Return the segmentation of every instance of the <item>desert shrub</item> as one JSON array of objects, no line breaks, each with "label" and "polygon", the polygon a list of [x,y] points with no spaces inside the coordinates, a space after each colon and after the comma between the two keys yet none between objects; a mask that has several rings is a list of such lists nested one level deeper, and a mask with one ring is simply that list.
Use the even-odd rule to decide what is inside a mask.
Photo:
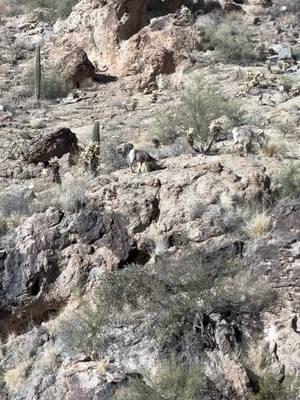
[{"label": "desert shrub", "polygon": [[[62,98],[67,96],[69,92],[69,87],[64,80],[61,79],[60,74],[56,68],[53,67],[49,69],[42,71],[41,88],[41,96],[46,99],[53,100],[53,99]],[[32,64],[25,73],[23,78],[23,82],[25,87],[25,93],[29,96],[34,96],[35,92],[35,68]]]},{"label": "desert shrub", "polygon": [[217,28],[207,33],[206,41],[208,47],[215,49],[220,56],[228,62],[243,64],[258,59],[259,57],[258,51],[256,50],[254,41],[255,33],[249,26],[245,25],[245,22],[236,14],[230,14],[230,17],[224,18]]},{"label": "desert shrub", "polygon": [[15,367],[6,371],[3,376],[3,380],[7,388],[10,393],[14,393],[18,391],[22,386],[27,377],[30,368],[30,364],[28,360],[24,358],[17,363]]},{"label": "desert shrub", "polygon": [[250,400],[295,400],[300,393],[300,387],[299,382],[296,377],[290,376],[286,376],[283,382],[279,382],[277,378],[271,374],[265,374],[259,378],[259,389],[258,393],[252,395]]},{"label": "desert shrub", "polygon": [[131,379],[126,387],[117,390],[112,400],[161,400],[165,399],[174,400],[196,400],[204,397],[208,395],[213,396],[215,389],[205,376],[204,369],[200,363],[195,363],[190,369],[181,364],[173,358],[173,359],[164,362],[151,371],[145,371],[143,379],[139,378]]},{"label": "desert shrub", "polygon": [[261,149],[264,155],[271,157],[280,159],[284,159],[286,157],[287,153],[287,147],[284,141],[280,139],[268,139],[267,141],[266,139],[262,145]]},{"label": "desert shrub", "polygon": [[31,9],[42,8],[51,8],[55,10],[58,17],[65,19],[67,17],[68,17],[72,10],[72,7],[77,4],[80,0],[21,0],[21,3]]},{"label": "desert shrub", "polygon": [[294,197],[298,195],[300,191],[300,164],[292,162],[283,168],[274,178],[274,182],[278,190],[280,197]]},{"label": "desert shrub", "polygon": [[246,230],[250,237],[252,238],[256,238],[264,235],[271,230],[271,220],[270,216],[267,215],[266,211],[255,211],[246,223]]},{"label": "desert shrub", "polygon": [[155,266],[155,273],[139,266],[131,265],[124,269],[106,273],[102,275],[95,293],[92,305],[83,305],[74,313],[62,321],[60,331],[68,351],[102,351],[108,341],[119,340],[111,336],[115,328],[133,325],[140,326],[144,333],[156,340],[164,348],[177,350],[185,348],[185,354],[191,357],[194,349],[203,349],[211,345],[211,332],[209,324],[211,314],[219,314],[230,320],[235,320],[245,314],[257,318],[262,310],[269,308],[276,299],[273,291],[264,284],[255,282],[253,278],[243,272],[240,266],[234,263],[222,263],[218,261],[201,259],[198,254],[173,263],[162,256]]},{"label": "desert shrub", "polygon": [[4,234],[8,231],[22,224],[26,218],[30,214],[30,210],[32,198],[25,193],[24,191],[20,190],[15,190],[11,189],[10,191],[6,191],[0,192],[0,234]]},{"label": "desert shrub", "polygon": [[178,136],[191,134],[196,141],[201,152],[209,152],[213,138],[210,128],[214,121],[218,121],[228,128],[230,125],[237,124],[243,117],[237,102],[226,98],[224,96],[216,86],[207,83],[201,75],[195,74],[186,86],[181,96],[179,105],[172,111],[159,114],[154,125],[154,133],[164,143],[173,143]]},{"label": "desert shrub", "polygon": [[72,353],[76,353],[84,351],[85,353],[102,350],[106,342],[103,328],[107,322],[105,312],[103,309],[96,309],[84,302],[81,302],[80,307],[64,315],[65,318],[58,321],[58,331],[65,348]]}]

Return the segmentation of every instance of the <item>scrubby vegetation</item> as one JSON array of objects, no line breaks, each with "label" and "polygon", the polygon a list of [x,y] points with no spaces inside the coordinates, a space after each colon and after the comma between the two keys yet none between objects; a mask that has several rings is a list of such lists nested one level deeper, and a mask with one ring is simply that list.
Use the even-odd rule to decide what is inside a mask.
[{"label": "scrubby vegetation", "polygon": [[226,61],[241,64],[264,58],[264,55],[259,53],[254,42],[255,33],[242,19],[239,14],[231,14],[229,17],[222,19],[217,28],[210,31],[206,37],[207,46],[217,51],[220,57]]},{"label": "scrubby vegetation", "polygon": [[184,135],[192,138],[196,143],[200,151],[205,153],[209,151],[215,141],[219,139],[212,128],[212,124],[218,122],[220,125],[220,131],[233,125],[241,122],[243,116],[237,102],[226,98],[215,85],[208,84],[201,75],[196,73],[188,83],[181,95],[179,105],[174,109],[157,115],[155,129],[155,135],[164,143],[173,143],[177,137]]},{"label": "scrubby vegetation", "polygon": [[131,379],[127,387],[117,390],[113,400],[161,400],[165,399],[174,400],[196,400],[208,395],[210,399],[218,392],[214,386],[205,375],[203,366],[197,361],[190,369],[181,364],[173,358],[169,361],[166,361],[153,370],[146,373],[143,379],[139,378]]},{"label": "scrubby vegetation", "polygon": [[24,7],[31,10],[38,8],[47,8],[55,10],[57,16],[64,19],[69,16],[72,10],[72,7],[77,4],[80,0],[0,0],[0,8],[1,14],[6,15],[16,15],[22,11]]},{"label": "scrubby vegetation", "polygon": [[76,351],[96,351],[101,352],[106,341],[109,337],[113,327],[136,324],[146,333],[157,340],[163,348],[180,350],[186,353],[186,357],[192,357],[194,347],[200,350],[210,346],[209,322],[211,314],[219,314],[231,320],[238,320],[241,315],[246,314],[258,317],[259,313],[274,304],[275,298],[273,291],[263,284],[257,283],[239,266],[234,263],[224,263],[202,259],[195,255],[176,263],[166,260],[156,265],[155,271],[151,272],[144,268],[132,265],[122,270],[105,274],[102,278],[95,293],[93,306],[82,305],[73,316],[62,322],[60,330],[67,348]]},{"label": "scrubby vegetation", "polygon": [[[70,89],[66,83],[63,79],[61,79],[60,75],[55,67],[42,71],[41,86],[41,97],[47,99],[52,100],[65,97],[69,93]],[[25,94],[29,96],[33,96],[35,92],[35,68],[33,65],[25,72],[24,76],[23,83],[25,87]]]},{"label": "scrubby vegetation", "polygon": [[274,181],[278,189],[278,191],[281,197],[294,197],[298,195],[300,191],[300,167],[299,163],[291,162],[289,165],[285,166],[282,170],[278,172],[277,176],[274,177]]}]

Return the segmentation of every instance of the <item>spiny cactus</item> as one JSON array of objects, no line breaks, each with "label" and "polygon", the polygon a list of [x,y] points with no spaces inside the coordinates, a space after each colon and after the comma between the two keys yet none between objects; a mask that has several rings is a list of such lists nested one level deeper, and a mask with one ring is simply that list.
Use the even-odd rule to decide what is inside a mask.
[{"label": "spiny cactus", "polygon": [[61,182],[60,172],[60,168],[59,159],[56,157],[54,157],[49,160],[49,165],[52,172],[52,180],[53,182],[58,184],[61,185],[62,181]]},{"label": "spiny cactus", "polygon": [[97,171],[99,163],[99,144],[95,142],[93,142],[86,146],[83,152],[81,153],[80,158],[86,170],[88,170],[95,176],[97,175]]},{"label": "spiny cactus", "polygon": [[39,105],[41,94],[41,53],[40,55],[41,49],[40,45],[39,43],[36,47],[36,56],[35,75],[35,94],[37,105]]}]

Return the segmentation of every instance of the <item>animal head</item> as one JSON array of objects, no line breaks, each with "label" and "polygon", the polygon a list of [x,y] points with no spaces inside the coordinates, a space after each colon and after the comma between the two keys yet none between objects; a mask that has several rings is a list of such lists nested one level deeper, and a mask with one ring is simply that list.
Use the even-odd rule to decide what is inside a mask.
[{"label": "animal head", "polygon": [[126,157],[129,153],[134,147],[135,146],[131,143],[125,143],[121,145],[118,148],[118,152],[121,156]]}]

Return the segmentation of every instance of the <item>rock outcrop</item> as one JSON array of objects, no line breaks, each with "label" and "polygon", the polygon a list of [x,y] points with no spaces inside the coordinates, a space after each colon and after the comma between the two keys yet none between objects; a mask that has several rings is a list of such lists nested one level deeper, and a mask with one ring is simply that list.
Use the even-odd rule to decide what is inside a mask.
[{"label": "rock outcrop", "polygon": [[41,163],[48,165],[51,158],[56,157],[61,158],[65,154],[69,153],[74,155],[78,150],[78,141],[76,136],[70,129],[66,128],[62,128],[50,134],[40,136],[32,141],[24,157],[27,162],[36,164]]}]

